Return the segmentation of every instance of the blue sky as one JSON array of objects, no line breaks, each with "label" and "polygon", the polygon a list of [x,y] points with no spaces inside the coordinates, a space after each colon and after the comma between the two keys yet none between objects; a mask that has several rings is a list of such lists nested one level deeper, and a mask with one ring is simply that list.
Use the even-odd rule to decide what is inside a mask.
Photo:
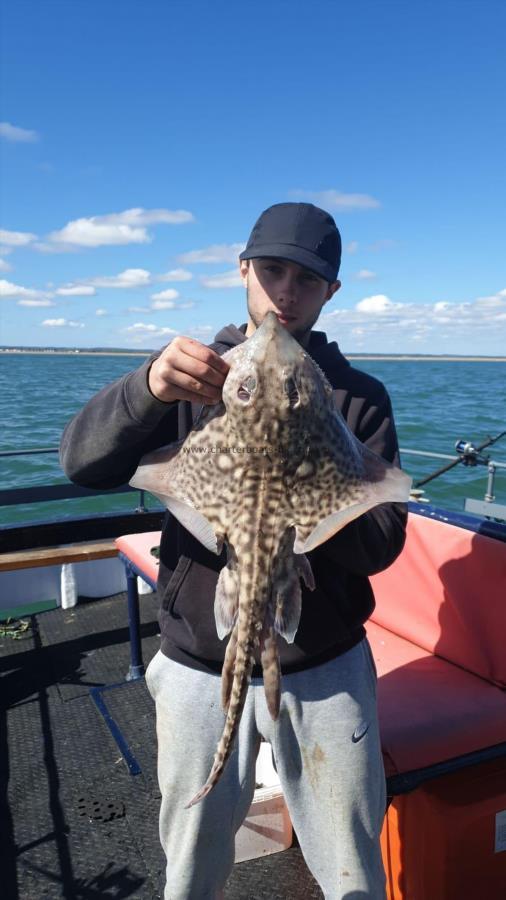
[{"label": "blue sky", "polygon": [[0,343],[9,345],[160,347],[180,332],[209,342],[222,324],[245,321],[245,296],[237,281],[235,259],[260,211],[276,201],[310,199],[332,212],[343,236],[342,289],[326,307],[319,324],[347,352],[420,352],[506,355],[505,174],[505,4],[500,0],[306,2],[206,3],[201,0],[124,0],[120,3],[87,0],[3,0],[2,75],[3,87],[0,133],[2,183],[0,253]]}]

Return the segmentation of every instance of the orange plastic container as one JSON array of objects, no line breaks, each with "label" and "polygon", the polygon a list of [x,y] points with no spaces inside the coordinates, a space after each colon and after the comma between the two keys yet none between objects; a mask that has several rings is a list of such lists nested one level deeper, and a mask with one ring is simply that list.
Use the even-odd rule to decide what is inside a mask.
[{"label": "orange plastic container", "polygon": [[431,781],[411,793],[394,798],[387,813],[381,839],[383,858],[387,879],[387,900],[496,900],[506,900],[506,760],[502,759],[477,766]]}]

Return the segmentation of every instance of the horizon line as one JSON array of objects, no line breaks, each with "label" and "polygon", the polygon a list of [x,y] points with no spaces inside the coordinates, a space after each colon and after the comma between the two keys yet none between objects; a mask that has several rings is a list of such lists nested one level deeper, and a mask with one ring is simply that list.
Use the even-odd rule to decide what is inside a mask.
[{"label": "horizon line", "polygon": [[[453,360],[474,361],[497,361],[506,362],[506,356],[498,354],[489,355],[472,353],[453,354],[449,353],[427,353],[406,351],[402,352],[377,352],[376,351],[341,351],[346,358],[366,360],[425,360],[434,360],[449,361]],[[70,355],[80,354],[125,355],[148,356],[162,348],[133,348],[96,346],[76,347],[70,346],[60,347],[53,345],[40,346],[26,345],[0,345],[0,354],[19,353],[26,353],[41,354],[50,353]]]}]

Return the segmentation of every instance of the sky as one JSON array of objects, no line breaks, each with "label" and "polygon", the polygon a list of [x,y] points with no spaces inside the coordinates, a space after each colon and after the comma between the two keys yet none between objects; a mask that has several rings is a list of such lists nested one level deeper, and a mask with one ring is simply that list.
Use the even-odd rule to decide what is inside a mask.
[{"label": "sky", "polygon": [[258,0],[253,4],[183,0],[3,0],[0,131],[1,212],[0,255],[0,346],[159,348],[181,333],[209,343],[224,324],[246,322],[245,292],[238,277],[237,258],[260,211],[277,202],[307,199],[332,213],[343,236],[342,288],[324,308],[318,326],[347,353],[413,353],[506,355],[506,88],[504,42],[506,5],[502,0],[354,0],[353,4],[332,0]]}]

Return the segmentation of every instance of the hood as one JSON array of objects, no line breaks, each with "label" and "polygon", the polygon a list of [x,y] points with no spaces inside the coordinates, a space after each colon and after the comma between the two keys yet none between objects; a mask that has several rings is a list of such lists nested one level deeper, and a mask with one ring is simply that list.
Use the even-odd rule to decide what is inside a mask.
[{"label": "hood", "polygon": [[[336,341],[328,342],[326,333],[312,330],[307,348],[309,354],[324,372],[333,387],[337,387],[340,373],[345,369],[349,368],[350,364],[340,351]],[[238,327],[233,324],[229,324],[220,330],[215,337],[213,348],[222,353],[245,341],[246,323]]]}]

